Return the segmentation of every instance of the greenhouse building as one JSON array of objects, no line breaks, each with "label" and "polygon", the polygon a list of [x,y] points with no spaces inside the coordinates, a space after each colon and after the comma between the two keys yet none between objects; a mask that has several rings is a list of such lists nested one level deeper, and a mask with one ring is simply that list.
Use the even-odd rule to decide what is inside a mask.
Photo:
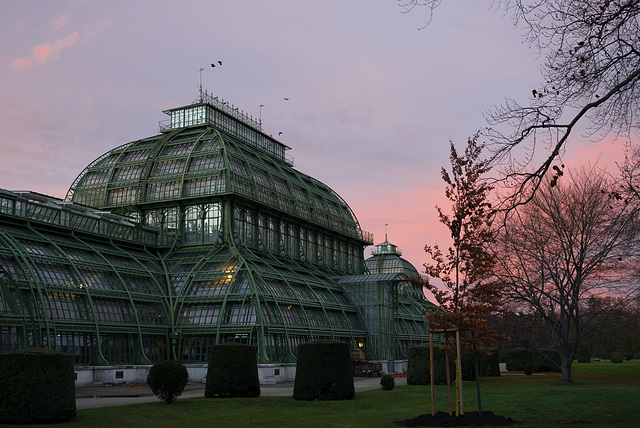
[{"label": "greenhouse building", "polygon": [[257,346],[260,381],[266,383],[293,380],[298,344],[326,338],[350,343],[352,349],[360,348],[367,360],[383,363],[384,372],[405,371],[408,348],[429,339],[424,309],[429,305],[420,288],[408,279],[419,274],[388,241],[377,246],[370,259],[364,260],[364,248],[373,244],[373,236],[362,230],[351,208],[336,192],[323,183],[296,170],[285,145],[262,131],[262,123],[204,92],[190,105],[164,111],[169,117],[157,135],[124,144],[98,157],[77,176],[64,200],[34,192],[0,190],[0,352],[34,346],[63,351],[75,356],[77,384],[102,384],[141,381],[152,363],[170,358],[184,361],[193,380],[205,376],[210,346],[225,342],[247,343]]}]

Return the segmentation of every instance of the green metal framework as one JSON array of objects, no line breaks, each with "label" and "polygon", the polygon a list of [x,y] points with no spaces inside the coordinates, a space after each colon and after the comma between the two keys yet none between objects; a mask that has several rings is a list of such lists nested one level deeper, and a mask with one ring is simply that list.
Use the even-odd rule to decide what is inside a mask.
[{"label": "green metal framework", "polygon": [[75,355],[77,364],[93,365],[152,362],[171,357],[194,363],[206,362],[211,345],[234,340],[258,346],[260,363],[295,361],[298,345],[308,340],[333,339],[363,347],[367,359],[405,359],[408,345],[426,340],[427,328],[424,318],[425,299],[420,293],[405,291],[410,287],[404,274],[367,275],[362,249],[373,242],[371,235],[363,231],[350,207],[330,187],[294,169],[292,160],[285,155],[288,147],[261,132],[259,123],[216,98],[202,97],[192,105],[166,111],[171,121],[155,136],[126,144],[105,153],[84,169],[71,186],[65,201],[30,192],[0,192],[0,350],[35,345],[67,351]]}]

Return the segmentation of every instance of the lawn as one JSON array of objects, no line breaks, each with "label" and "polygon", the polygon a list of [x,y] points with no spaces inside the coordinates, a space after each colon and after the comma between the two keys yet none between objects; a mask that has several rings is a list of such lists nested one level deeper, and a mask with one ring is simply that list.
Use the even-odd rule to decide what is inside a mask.
[{"label": "lawn", "polygon": [[[202,398],[180,399],[169,406],[161,402],[114,407],[80,410],[75,420],[62,424],[55,427],[199,427],[393,427],[395,422],[431,412],[428,386],[399,386],[390,391],[377,390],[358,392],[353,400],[329,402],[300,402],[288,397],[269,397],[249,399],[208,399]],[[559,384],[560,374],[526,375],[508,375],[481,379],[483,408],[518,421],[517,427],[554,427],[568,425],[587,425],[591,427],[640,427],[640,413],[637,409],[640,402],[640,359],[617,364],[606,362],[573,365],[575,385],[565,386]],[[476,411],[475,383],[464,382],[465,411]],[[436,410],[447,411],[446,387],[436,387]]]}]

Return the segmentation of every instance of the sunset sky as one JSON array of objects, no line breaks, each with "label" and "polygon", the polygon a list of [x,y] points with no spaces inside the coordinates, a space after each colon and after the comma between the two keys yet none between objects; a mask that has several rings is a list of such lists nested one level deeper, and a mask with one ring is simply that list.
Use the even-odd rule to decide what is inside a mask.
[{"label": "sunset sky", "polygon": [[[427,11],[421,8],[405,14],[395,0],[180,0],[28,0],[4,2],[0,10],[0,157],[0,189],[29,190],[61,198],[84,167],[111,148],[158,133],[158,121],[166,120],[162,110],[189,104],[197,97],[201,67],[203,87],[257,118],[261,116],[264,129],[292,148],[296,168],[331,186],[351,206],[364,230],[374,233],[376,243],[383,242],[386,223],[390,241],[403,249],[403,256],[423,272],[424,244],[450,245],[445,227],[438,223],[435,205],[448,208],[439,169],[449,166],[449,140],[462,148],[468,137],[486,125],[484,114],[508,96],[524,103],[540,83],[540,56],[522,41],[521,33],[503,13],[490,10],[491,0],[445,0],[426,29]],[[568,147],[564,162],[572,166],[601,157],[611,170],[621,157],[620,146],[609,143],[594,144],[575,136]],[[224,65],[211,69],[210,63],[219,61]]]}]

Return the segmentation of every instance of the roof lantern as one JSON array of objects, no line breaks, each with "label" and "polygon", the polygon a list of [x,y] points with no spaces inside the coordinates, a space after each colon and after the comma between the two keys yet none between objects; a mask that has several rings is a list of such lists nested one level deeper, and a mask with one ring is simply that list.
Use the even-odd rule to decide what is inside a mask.
[{"label": "roof lantern", "polygon": [[256,119],[247,113],[232,105],[217,96],[201,90],[199,96],[192,104],[162,111],[170,116],[169,120],[159,122],[159,131],[165,133],[180,128],[205,125],[211,125],[229,134],[241,139],[245,142],[279,160],[293,166],[293,159],[284,153],[291,148],[262,132],[262,119]]}]

